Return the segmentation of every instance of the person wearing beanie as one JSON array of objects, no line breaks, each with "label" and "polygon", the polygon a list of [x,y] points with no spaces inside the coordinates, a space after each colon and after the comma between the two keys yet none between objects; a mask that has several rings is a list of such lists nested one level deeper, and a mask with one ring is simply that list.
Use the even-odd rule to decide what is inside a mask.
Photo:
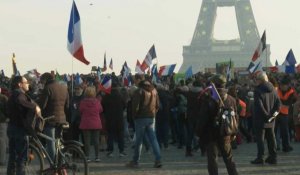
[{"label": "person wearing beanie", "polygon": [[218,74],[213,76],[210,80],[215,86],[219,94],[218,99],[213,98],[210,94],[200,98],[200,112],[198,126],[197,131],[200,138],[201,142],[205,145],[207,154],[207,161],[208,171],[210,175],[214,175],[218,174],[218,163],[217,159],[219,150],[222,156],[227,169],[228,175],[237,175],[238,173],[234,162],[232,153],[231,142],[234,136],[230,135],[225,135],[221,134],[219,125],[217,121],[219,121],[220,113],[219,115],[220,107],[223,105],[224,108],[229,109],[235,113],[233,114],[237,114],[236,100],[231,96],[227,94],[226,83],[226,77]]}]

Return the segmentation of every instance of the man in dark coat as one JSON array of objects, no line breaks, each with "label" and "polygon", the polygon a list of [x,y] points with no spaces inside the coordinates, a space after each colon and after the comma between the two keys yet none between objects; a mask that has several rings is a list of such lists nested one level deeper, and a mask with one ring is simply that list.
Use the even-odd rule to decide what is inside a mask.
[{"label": "man in dark coat", "polygon": [[[277,157],[276,150],[276,144],[274,130],[274,120],[270,121],[269,119],[274,115],[274,113],[279,111],[280,105],[280,101],[274,87],[268,80],[267,73],[261,72],[256,75],[254,79],[256,86],[254,93],[254,105],[253,126],[257,143],[257,150],[258,148],[257,158],[250,163],[255,164],[264,164],[266,162],[272,164],[276,164],[277,162],[276,155]],[[264,142],[265,136],[268,143],[269,157],[264,161]]]},{"label": "man in dark coat", "polygon": [[[187,94],[187,132],[186,151],[186,156],[193,156],[192,151],[192,145],[194,138],[194,133],[196,126],[196,124],[198,121],[200,113],[200,107],[199,109],[200,103],[198,97],[200,93],[203,89],[201,86],[201,82],[197,80],[194,83],[193,81],[193,85]],[[201,144],[201,152],[204,153],[204,151]]]},{"label": "man in dark coat", "polygon": [[112,89],[110,94],[105,94],[102,100],[103,109],[104,117],[105,115],[106,126],[108,138],[107,137],[108,151],[107,156],[112,157],[114,149],[114,140],[116,140],[118,144],[119,152],[119,156],[121,157],[127,155],[124,151],[124,123],[123,112],[126,106],[125,101],[120,91],[119,83],[113,81],[112,85]]},{"label": "man in dark coat", "polygon": [[218,155],[218,151],[220,151],[226,166],[229,175],[237,175],[238,173],[234,162],[232,153],[231,142],[234,136],[230,135],[222,135],[219,122],[219,112],[222,101],[224,106],[227,109],[231,109],[236,114],[237,108],[235,99],[231,96],[227,94],[227,89],[225,89],[226,77],[222,75],[214,75],[211,79],[217,89],[219,95],[218,99],[213,99],[210,93],[203,93],[200,100],[201,105],[200,110],[200,116],[197,131],[201,141],[205,146],[207,151],[208,171],[210,175],[218,175],[218,165],[217,161]]},{"label": "man in dark coat", "polygon": [[169,92],[165,86],[161,84],[158,84],[156,85],[160,103],[156,118],[156,133],[158,142],[161,148],[163,143],[164,148],[168,149],[168,143],[169,137],[168,139],[169,131],[169,125],[170,121],[169,120],[170,116],[169,114],[170,108],[170,104],[169,102],[171,97],[170,96]]},{"label": "man in dark coat", "polygon": [[[44,133],[50,137],[55,138],[55,132],[57,132],[55,126],[58,124],[66,123],[66,116],[65,111],[67,111],[69,107],[69,95],[67,85],[64,85],[55,80],[53,76],[49,73],[44,73],[41,77],[40,79],[42,84],[44,84],[44,88],[38,98],[37,101],[42,110],[42,116],[45,117],[55,116],[54,119],[49,120],[49,123],[48,120],[45,126]],[[48,152],[52,159],[53,157],[54,159],[55,149],[55,145],[54,141],[47,140],[47,148]]]},{"label": "man in dark coat", "polygon": [[12,79],[11,88],[12,86],[12,93],[8,100],[7,105],[7,112],[9,120],[7,131],[7,133],[9,140],[9,156],[7,168],[7,175],[26,175],[25,169],[27,158],[28,148],[29,144],[28,137],[28,133],[26,129],[25,122],[26,117],[29,112],[33,111],[37,114],[41,112],[39,106],[31,100],[29,96],[25,94],[29,89],[29,84],[26,78],[21,76],[17,76]]}]

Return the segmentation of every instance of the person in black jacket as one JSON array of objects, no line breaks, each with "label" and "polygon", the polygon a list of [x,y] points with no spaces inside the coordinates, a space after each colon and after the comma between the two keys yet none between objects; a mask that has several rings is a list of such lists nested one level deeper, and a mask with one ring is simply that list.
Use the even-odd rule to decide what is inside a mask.
[{"label": "person in black jacket", "polygon": [[17,76],[12,79],[11,88],[12,86],[12,93],[7,103],[8,109],[8,115],[9,121],[7,130],[7,134],[9,139],[9,156],[7,168],[7,175],[25,175],[25,164],[27,160],[27,155],[29,143],[28,142],[28,133],[24,124],[25,119],[28,113],[34,110],[37,114],[41,112],[39,106],[31,100],[29,96],[25,94],[29,89],[29,85],[26,78],[21,76]]},{"label": "person in black jacket", "polygon": [[[276,164],[277,162],[276,155],[277,157],[276,150],[276,144],[274,130],[274,126],[275,120],[269,121],[269,120],[273,115],[274,113],[279,111],[280,105],[280,101],[274,87],[268,80],[268,76],[263,72],[259,72],[254,79],[256,86],[254,93],[254,105],[253,126],[257,143],[257,150],[258,148],[257,158],[250,163],[255,164],[264,164],[264,162],[271,164]],[[266,138],[268,145],[269,154],[268,158],[264,161],[264,139]]]}]

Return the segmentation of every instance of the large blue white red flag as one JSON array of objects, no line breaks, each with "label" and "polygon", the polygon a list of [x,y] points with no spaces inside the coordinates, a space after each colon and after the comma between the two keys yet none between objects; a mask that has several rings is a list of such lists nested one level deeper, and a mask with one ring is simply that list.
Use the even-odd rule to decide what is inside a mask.
[{"label": "large blue white red flag", "polygon": [[297,70],[294,65],[278,65],[280,66],[276,66],[277,70],[276,72],[289,73],[287,74],[296,73]]},{"label": "large blue white red flag", "polygon": [[254,63],[257,59],[258,58],[259,58],[262,52],[265,50],[266,46],[266,31],[264,31],[264,32],[258,45],[258,46],[253,55],[252,60]]},{"label": "large blue white red flag", "polygon": [[152,60],[156,58],[157,57],[156,55],[155,46],[153,45],[148,52],[141,66],[141,70],[144,71],[148,68],[150,68],[151,64],[152,64]]},{"label": "large blue white red flag", "polygon": [[74,0],[73,3],[70,18],[68,32],[68,40],[67,47],[70,53],[77,59],[87,65],[89,64],[89,61],[87,61],[84,55],[84,52],[82,42],[81,34],[80,17]]},{"label": "large blue white red flag", "polygon": [[173,73],[176,66],[176,64],[171,64],[173,65],[169,65],[161,66],[158,73],[159,76],[164,76],[171,75]]},{"label": "large blue white red flag", "polygon": [[260,61],[258,59],[266,48],[267,47],[266,44],[266,32],[265,30],[262,36],[260,41],[259,42],[258,46],[255,51],[252,57],[252,59],[248,67],[248,71],[250,71],[250,73],[253,73],[249,70],[252,69],[254,68],[257,67],[258,64],[260,64]]},{"label": "large blue white red flag", "polygon": [[287,55],[285,60],[282,65],[291,66],[295,66],[297,62],[293,53],[292,49],[290,49]]},{"label": "large blue white red flag", "polygon": [[138,61],[140,60],[137,60],[135,70],[136,73],[140,74],[144,74],[144,71],[142,71],[140,62]]},{"label": "large blue white red flag", "polygon": [[[250,69],[248,66],[248,71],[251,73],[256,73],[260,71],[263,71],[262,66],[262,62],[260,61],[256,64],[254,64]],[[250,65],[252,63],[251,61]]]},{"label": "large blue white red flag", "polygon": [[103,79],[99,85],[99,89],[104,92],[108,94],[109,94],[111,93],[112,83],[111,77],[106,75]]}]

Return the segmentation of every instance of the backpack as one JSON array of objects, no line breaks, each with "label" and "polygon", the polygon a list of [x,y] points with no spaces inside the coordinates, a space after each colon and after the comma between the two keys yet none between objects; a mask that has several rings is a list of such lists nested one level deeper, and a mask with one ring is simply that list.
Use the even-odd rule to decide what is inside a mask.
[{"label": "backpack", "polygon": [[45,123],[42,117],[42,116],[37,115],[35,112],[35,110],[29,110],[26,115],[26,118],[23,119],[23,123],[25,128],[30,135],[32,135],[36,133],[37,132],[42,132],[44,128]]},{"label": "backpack", "polygon": [[232,109],[230,108],[220,107],[220,110],[218,115],[219,123],[220,135],[223,136],[232,136],[237,134],[238,130],[237,116],[236,112]]},{"label": "backpack", "polygon": [[[26,130],[28,133],[29,134],[34,136],[36,133],[37,132],[42,132],[44,128],[45,122],[42,116],[36,114],[35,109],[28,109],[26,113],[26,117],[24,118],[23,119],[23,125]],[[31,101],[32,103],[36,103],[27,95],[26,94],[27,99]]]}]

